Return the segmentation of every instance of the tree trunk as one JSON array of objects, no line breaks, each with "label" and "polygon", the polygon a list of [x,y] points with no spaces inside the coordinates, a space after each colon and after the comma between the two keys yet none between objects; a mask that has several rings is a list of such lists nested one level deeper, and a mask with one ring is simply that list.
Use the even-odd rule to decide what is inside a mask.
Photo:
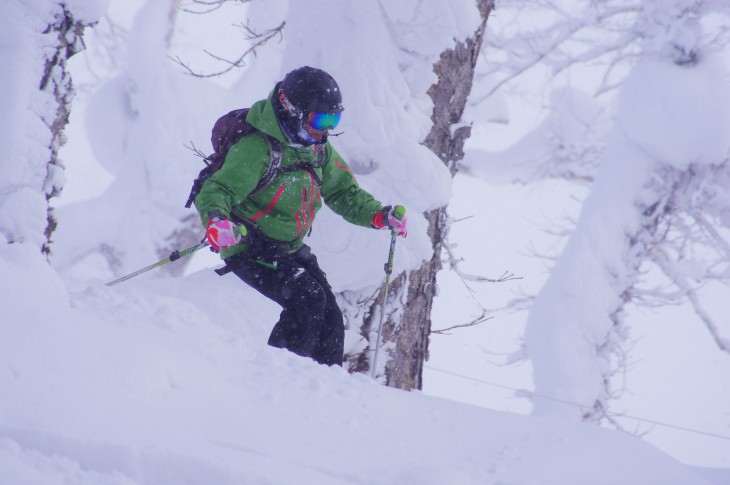
[{"label": "tree trunk", "polygon": [[[49,24],[44,34],[56,35],[55,47],[46,54],[43,74],[38,90],[48,92],[56,102],[55,116],[51,119],[43,119],[51,133],[50,150],[44,187],[47,202],[60,194],[63,183],[63,166],[58,157],[58,150],[65,142],[65,136],[63,131],[69,120],[71,102],[74,94],[71,76],[66,67],[66,63],[69,58],[83,49],[82,35],[85,26],[82,22],[76,21],[63,4],[60,11],[55,17],[53,23]],[[40,250],[47,256],[50,252],[51,238],[57,224],[53,214],[53,210],[49,204],[47,210],[47,225],[45,231],[46,242]]]},{"label": "tree trunk", "polygon": [[[386,304],[387,316],[383,325],[382,346],[379,352],[387,354],[380,357],[387,362],[385,367],[386,385],[402,389],[421,389],[423,364],[428,357],[428,340],[431,328],[431,311],[436,290],[436,278],[441,266],[441,253],[448,230],[446,206],[424,214],[429,222],[428,232],[433,248],[433,256],[418,269],[399,276],[393,281]],[[433,126],[423,144],[436,154],[450,170],[452,176],[456,174],[463,156],[464,143],[471,134],[471,127],[466,125],[454,128],[461,120],[472,85],[476,63],[483,39],[488,17],[494,6],[494,0],[477,0],[482,22],[474,35],[443,52],[433,68],[439,80],[427,91],[434,104],[432,116]],[[380,300],[376,300],[365,320],[365,330],[377,328],[380,314],[379,310]]]}]

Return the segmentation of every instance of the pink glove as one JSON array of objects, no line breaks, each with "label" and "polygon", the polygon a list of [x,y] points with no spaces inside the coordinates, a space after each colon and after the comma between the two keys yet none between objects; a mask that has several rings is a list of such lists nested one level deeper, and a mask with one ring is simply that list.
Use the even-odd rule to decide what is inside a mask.
[{"label": "pink glove", "polygon": [[234,225],[230,220],[213,217],[208,222],[206,232],[206,237],[212,248],[216,251],[230,247],[241,241],[243,235],[241,228]]},{"label": "pink glove", "polygon": [[393,207],[387,206],[373,217],[372,226],[378,229],[388,228],[399,236],[406,237],[407,235],[407,220],[405,206],[397,205]]}]

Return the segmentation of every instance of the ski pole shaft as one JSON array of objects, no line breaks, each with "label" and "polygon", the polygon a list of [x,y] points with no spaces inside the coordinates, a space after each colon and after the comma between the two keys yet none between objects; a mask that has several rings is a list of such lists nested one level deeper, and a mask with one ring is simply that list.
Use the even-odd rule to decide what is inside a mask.
[{"label": "ski pole shaft", "polygon": [[187,256],[209,245],[209,244],[205,238],[201,242],[193,246],[183,250],[176,250],[171,253],[169,257],[165,259],[146,267],[127,275],[105,284],[108,286],[112,286],[137,276],[141,274]]},{"label": "ski pole shaft", "polygon": [[375,378],[376,374],[378,354],[385,314],[385,309],[392,271],[395,247],[397,236],[396,231],[391,231],[391,239],[388,260],[384,267],[385,273],[386,275],[381,304],[381,312],[373,359],[371,370],[371,377]]}]

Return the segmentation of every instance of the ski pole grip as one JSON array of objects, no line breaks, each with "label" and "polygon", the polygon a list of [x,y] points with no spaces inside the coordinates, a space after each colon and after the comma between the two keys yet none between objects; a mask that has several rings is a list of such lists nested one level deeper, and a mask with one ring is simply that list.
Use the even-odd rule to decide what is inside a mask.
[{"label": "ski pole grip", "polygon": [[405,207],[401,205],[396,205],[393,209],[393,216],[400,221],[402,221],[406,211]]}]

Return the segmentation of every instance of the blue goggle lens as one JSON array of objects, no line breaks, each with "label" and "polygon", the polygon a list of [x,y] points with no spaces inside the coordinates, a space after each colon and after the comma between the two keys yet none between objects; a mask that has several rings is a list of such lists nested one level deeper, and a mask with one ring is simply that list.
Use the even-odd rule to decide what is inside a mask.
[{"label": "blue goggle lens", "polygon": [[341,118],[341,113],[322,113],[319,112],[315,113],[311,113],[309,117],[309,123],[311,127],[318,131],[323,131],[335,128],[338,124]]}]

